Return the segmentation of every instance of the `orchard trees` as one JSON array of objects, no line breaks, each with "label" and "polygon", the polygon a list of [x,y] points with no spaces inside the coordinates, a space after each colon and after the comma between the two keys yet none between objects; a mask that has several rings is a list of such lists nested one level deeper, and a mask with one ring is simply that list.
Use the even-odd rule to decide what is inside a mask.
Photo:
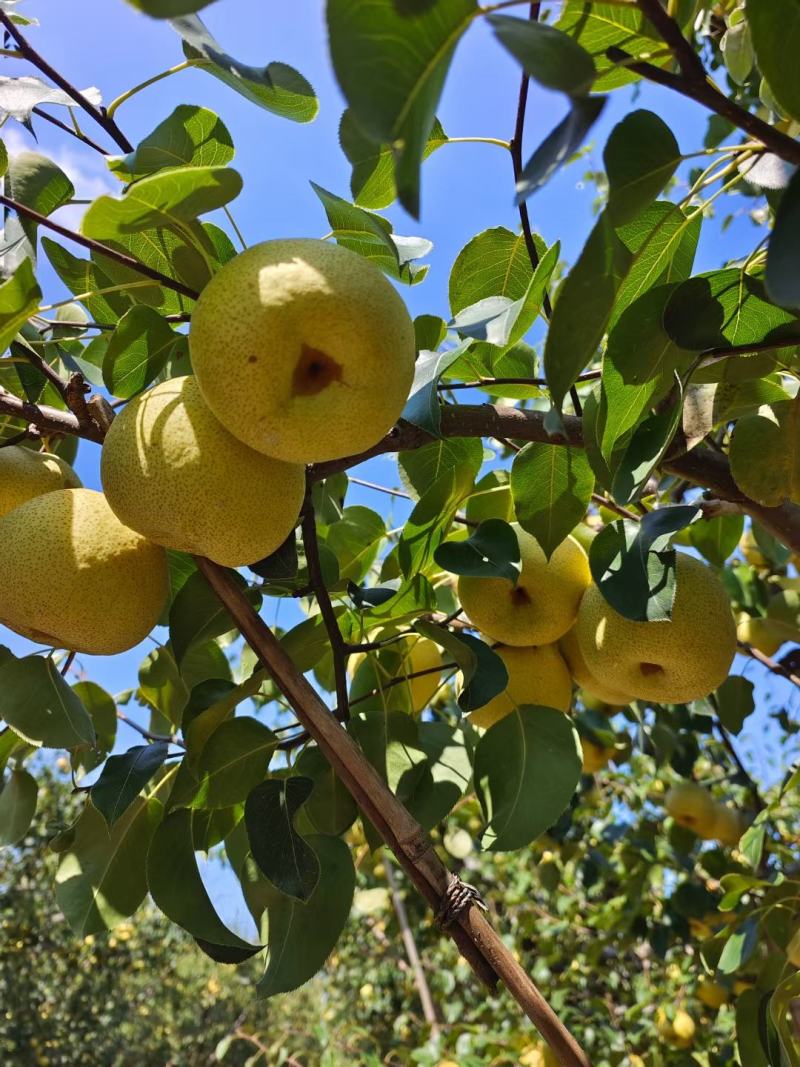
[{"label": "orchard trees", "polygon": [[[757,701],[735,652],[797,685],[791,662],[772,659],[782,642],[800,640],[800,611],[793,553],[800,552],[797,446],[799,99],[796,66],[784,54],[800,23],[795,0],[635,0],[480,7],[474,0],[327,0],[326,33],[334,72],[348,104],[338,133],[352,172],[349,198],[313,185],[331,229],[324,239],[273,240],[263,231],[246,251],[229,207],[244,187],[225,120],[207,108],[181,103],[134,146],[119,115],[127,101],[190,66],[220,82],[220,112],[233,91],[287,120],[311,122],[320,105],[306,76],[280,61],[256,69],[224,51],[196,11],[237,11],[235,0],[134,3],[186,57],[104,105],[97,89],[81,91],[34,48],[32,19],[11,2],[0,9],[14,72],[0,87],[0,107],[25,125],[48,120],[106,160],[121,189],[90,202],[77,230],[51,216],[76,195],[70,179],[44,154],[2,152],[14,255],[0,288],[2,487],[0,621],[36,644],[2,652],[0,836],[13,849],[35,814],[35,750],[66,748],[84,804],[54,840],[57,903],[77,935],[97,937],[133,919],[146,896],[218,963],[264,958],[257,991],[266,998],[303,986],[333,953],[352,907],[356,868],[385,844],[482,983],[504,984],[547,1041],[523,1054],[570,1065],[682,1063],[692,1047],[708,1063],[797,1064],[797,1004],[796,729],[785,709],[774,717],[781,760],[765,781],[741,757],[738,738]],[[469,239],[449,271],[449,309],[434,303],[412,321],[400,292],[425,280],[430,241],[398,235],[381,211],[395,202],[419,218],[426,157],[459,151],[436,114],[459,41],[481,25],[520,75],[513,138],[466,136],[509,154],[520,228],[492,227]],[[563,264],[556,219],[537,217],[536,196],[602,128],[610,94],[627,110],[604,138],[597,216],[572,264]],[[197,852],[224,852],[258,932],[250,939],[221,921],[199,873]],[[359,463],[396,452],[403,488],[376,486],[407,501],[401,523],[353,501]],[[82,674],[81,653],[117,654],[153,634],[136,686],[113,696]],[[720,236],[715,213],[746,198],[755,229],[731,261],[695,267],[701,233]],[[566,113],[529,154],[523,143],[530,78]],[[538,885],[520,880],[519,916],[492,897],[507,853],[536,862]],[[708,114],[704,144],[681,144],[666,120],[674,93]],[[671,1003],[658,1004],[647,984],[655,957],[678,969]],[[37,276],[43,255],[72,298],[46,303]],[[78,442],[93,480],[99,453],[103,492],[80,486],[69,469]],[[134,722],[142,743],[122,751],[115,740],[118,717]],[[269,627],[259,610],[282,599],[290,625]],[[526,896],[563,891],[565,903],[525,910]],[[720,1013],[721,1027],[697,1027],[696,1007]],[[496,929],[522,936],[514,952]],[[431,1015],[432,1056],[443,1039]],[[72,127],[46,108],[70,109]]]}]

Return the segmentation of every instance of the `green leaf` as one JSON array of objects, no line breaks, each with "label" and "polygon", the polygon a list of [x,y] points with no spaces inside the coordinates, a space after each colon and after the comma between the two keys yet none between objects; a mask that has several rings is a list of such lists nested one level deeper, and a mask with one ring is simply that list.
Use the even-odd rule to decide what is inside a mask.
[{"label": "green leaf", "polygon": [[634,621],[650,621],[670,619],[675,592],[675,552],[670,546],[672,535],[690,524],[699,514],[698,508],[687,505],[679,505],[648,512],[638,524],[627,520],[618,520],[605,526],[592,542],[589,553],[589,559],[592,576],[604,598],[619,614]]},{"label": "green leaf", "polygon": [[697,549],[703,557],[716,567],[721,567],[736,549],[744,529],[744,515],[723,515],[692,524],[689,529],[689,536],[693,547]]},{"label": "green leaf", "polygon": [[9,160],[8,152],[4,142],[0,141],[0,177],[3,177],[7,173]]},{"label": "green leaf", "polygon": [[725,975],[734,973],[740,969],[752,955],[758,943],[758,921],[754,916],[745,920],[737,930],[730,934],[723,948],[717,967],[720,973]]},{"label": "green leaf", "polygon": [[693,357],[693,353],[676,345],[666,332],[663,325],[664,309],[674,293],[678,283],[650,287],[626,307],[609,333],[604,360],[611,361],[625,384],[636,385],[655,379],[669,379],[676,369],[687,368]]},{"label": "green leaf", "polygon": [[73,768],[77,774],[86,774],[104,762],[107,755],[114,747],[117,729],[117,710],[115,701],[101,686],[89,681],[83,681],[75,684],[72,688],[90,716],[95,732],[95,743],[91,749],[83,747],[74,751],[71,758]]},{"label": "green leaf", "polygon": [[255,67],[240,62],[225,52],[196,14],[171,20],[171,25],[183,39],[183,50],[186,57],[255,104],[282,117],[301,123],[311,122],[318,113],[319,105],[312,86],[295,68],[280,62],[272,62],[263,67]]},{"label": "green leaf", "polygon": [[[112,286],[111,280],[94,261],[81,259],[44,235],[40,242],[55,272],[73,295],[81,295]],[[87,298],[82,301],[95,321],[104,322],[114,322],[130,307],[131,300],[123,293],[111,293]]]},{"label": "green leaf", "polygon": [[[10,157],[6,179],[8,196],[44,216],[48,216],[75,196],[75,188],[63,170],[47,157],[38,153],[26,151],[14,154]],[[37,223],[20,215],[17,223],[27,239],[22,248],[14,248],[14,256],[19,260],[27,253],[35,262]],[[12,236],[7,220],[5,242],[10,245]]]},{"label": "green leaf", "polygon": [[[179,666],[189,648],[193,645],[221,635],[234,629],[233,621],[200,572],[196,572],[187,579],[174,599],[170,611],[169,622],[170,636],[174,655]],[[248,599],[256,609],[260,604],[261,597],[257,590],[248,590]],[[238,574],[234,579],[244,590],[246,583]]]},{"label": "green leaf", "polygon": [[747,81],[753,68],[754,56],[749,24],[743,20],[734,24],[730,23],[720,43],[720,49],[724,60],[725,66],[732,81],[738,85],[744,85]]},{"label": "green leaf", "polygon": [[137,9],[154,18],[171,18],[196,12],[209,5],[215,0],[127,0]]},{"label": "green leaf", "polygon": [[358,582],[365,578],[376,558],[380,545],[386,537],[386,528],[383,518],[377,513],[363,506],[351,506],[345,508],[341,519],[331,525],[324,542],[334,552],[339,564],[339,579]]},{"label": "green leaf", "polygon": [[544,367],[554,406],[560,412],[566,395],[581,371],[595,356],[605,331],[620,283],[630,265],[630,254],[618,237],[607,215],[602,213],[577,260],[558,292],[545,345]]},{"label": "green leaf", "polygon": [[606,102],[601,96],[573,98],[569,113],[551,132],[539,146],[525,165],[516,183],[516,203],[520,204],[529,198],[533,193],[546,184],[558,169],[569,161],[581,146],[589,131],[601,115]]},{"label": "green leaf", "polygon": [[545,88],[564,92],[572,96],[582,96],[590,90],[596,74],[593,57],[569,36],[558,29],[537,21],[529,21],[502,15],[488,15],[488,20],[500,42],[519,62],[527,74]]},{"label": "green leaf", "polygon": [[42,294],[35,277],[30,259],[24,259],[11,277],[0,283],[0,351],[5,350],[27,320],[37,311]]},{"label": "green leaf", "polygon": [[126,182],[141,179],[166,168],[185,166],[205,167],[226,165],[233,159],[235,152],[230,133],[219,117],[208,109],[193,105],[179,105],[173,112],[139,143],[134,151],[124,156],[109,158],[108,165],[113,174]]},{"label": "green leaf", "polygon": [[36,780],[26,771],[17,767],[2,784],[0,795],[0,848],[15,844],[24,837],[30,826],[36,811],[38,788]]},{"label": "green leaf", "polygon": [[61,855],[56,877],[56,900],[73,931],[81,937],[111,929],[136,911],[147,893],[145,866],[147,851],[155,828],[161,818],[162,807],[158,800],[137,798],[110,830],[103,817],[88,801],[75,825],[69,847]]},{"label": "green leaf", "polygon": [[556,24],[559,29],[568,34],[594,57],[598,75],[594,87],[597,92],[606,92],[638,79],[639,75],[627,67],[617,65],[606,56],[607,48],[615,46],[623,49],[630,55],[636,57],[647,53],[647,60],[658,66],[670,66],[673,57],[651,57],[663,43],[638,8],[606,3],[593,3],[589,10],[583,0],[566,0],[561,9],[561,16]]},{"label": "green leaf", "polygon": [[515,456],[511,474],[511,485],[516,517],[523,529],[535,537],[548,558],[584,516],[594,488],[595,479],[585,453],[573,448],[530,442]]},{"label": "green leaf", "polygon": [[466,713],[483,706],[504,690],[508,684],[508,674],[506,666],[500,656],[484,642],[470,634],[454,632],[436,624],[417,620],[414,628],[421,634],[442,645],[459,666],[463,688],[457,699],[458,706]]},{"label": "green leaf", "polygon": [[[500,296],[516,301],[522,299],[528,291],[534,272],[524,237],[501,226],[478,233],[462,248],[453,264],[449,279],[449,300],[453,316],[486,298]],[[534,238],[538,254],[542,254],[546,248],[540,238]]]},{"label": "green leaf", "polygon": [[415,264],[414,261],[428,254],[434,246],[424,238],[409,238],[396,236],[390,223],[381,217],[339,198],[312,181],[312,188],[324,206],[328,220],[337,243],[376,263],[385,273],[408,284],[414,284],[424,279],[429,267]]},{"label": "green leaf", "polygon": [[251,791],[264,780],[270,760],[277,746],[277,737],[265,726],[250,716],[225,720],[215,729],[203,746],[197,767],[197,776],[200,786],[192,802],[193,807],[220,808],[243,802]]},{"label": "green leaf", "polygon": [[316,852],[320,867],[320,876],[316,888],[307,902],[302,903],[275,890],[267,890],[268,908],[268,961],[266,971],[256,987],[261,996],[268,997],[294,989],[306,982],[320,969],[336,944],[350,912],[355,885],[355,873],[348,846],[337,837],[311,836],[306,843]]},{"label": "green leaf", "polygon": [[471,343],[468,339],[457,347],[446,352],[421,352],[416,360],[414,377],[408,399],[402,413],[401,418],[420,427],[435,436],[439,434],[441,412],[438,397],[437,385],[443,373],[458,359]]},{"label": "green leaf", "polygon": [[787,499],[800,501],[800,403],[800,398],[761,405],[757,414],[745,415],[736,422],[730,444],[730,466],[734,480],[742,491],[760,503],[770,506],[777,506]]},{"label": "green leaf", "polygon": [[167,646],[158,646],[144,658],[139,668],[139,687],[137,691],[137,699],[147,704],[177,728],[181,723],[182,715],[189,696],[189,690],[179,671],[173,655]]},{"label": "green leaf", "polygon": [[439,545],[434,554],[434,560],[440,566],[454,574],[482,577],[501,577],[516,582],[520,571],[519,562],[520,558],[519,541],[513,528],[505,521],[498,519],[487,519],[471,532],[467,540],[446,541]]},{"label": "green leaf", "polygon": [[[339,138],[342,149],[352,166],[350,186],[354,201],[359,206],[370,209],[380,209],[389,206],[397,197],[394,157],[390,143],[377,144],[365,135],[357,123],[352,111],[349,107],[343,113],[339,129]],[[435,118],[423,154],[423,160],[448,141],[441,124]]]},{"label": "green leaf", "polygon": [[482,844],[491,851],[507,851],[525,846],[551,827],[568,805],[580,778],[582,766],[577,733],[568,716],[552,708],[523,705],[492,726],[479,741],[475,753],[475,782],[487,823]]},{"label": "green leaf", "polygon": [[206,951],[218,947],[227,951],[226,962],[241,962],[258,952],[261,946],[250,945],[227,928],[218,917],[201,879],[194,852],[191,827],[192,814],[188,809],[178,809],[169,813],[154,833],[147,856],[147,885],[156,905],[167,917],[192,934]]},{"label": "green leaf", "polygon": [[800,81],[793,65],[787,62],[787,55],[793,55],[800,38],[800,6],[796,0],[746,0],[747,19],[759,69],[769,84],[772,94],[788,116],[800,121]]},{"label": "green leaf", "polygon": [[604,161],[609,183],[608,213],[614,226],[619,226],[631,221],[653,202],[671,178],[681,159],[679,147],[671,130],[659,116],[648,110],[638,110],[630,113],[614,127],[604,150]]},{"label": "green leaf", "polygon": [[652,413],[636,427],[624,452],[619,459],[611,486],[612,496],[616,502],[623,505],[631,502],[638,496],[667,450],[681,422],[682,404],[682,392],[679,379],[675,377],[676,401],[666,406],[665,410]]},{"label": "green leaf", "polygon": [[313,780],[314,788],[304,807],[304,814],[317,833],[340,836],[352,825],[358,814],[355,802],[336,774],[319,748],[314,745],[308,745],[298,756],[293,769],[300,775]]},{"label": "green leaf", "polygon": [[0,666],[0,690],[3,694],[2,715],[7,724],[18,734],[33,745],[51,748],[71,748],[81,745],[93,745],[95,738],[92,722],[79,697],[62,678],[51,658],[37,655],[7,661]]},{"label": "green leaf", "polygon": [[335,75],[359,126],[374,143],[394,145],[398,195],[402,205],[414,216],[419,217],[419,172],[447,72],[456,45],[478,10],[475,0],[437,0],[434,4],[395,5],[363,0],[327,0],[327,18],[329,42]]},{"label": "green leaf", "polygon": [[159,313],[144,305],[138,305],[127,311],[117,325],[108,343],[102,367],[103,379],[106,387],[113,396],[128,399],[153,382],[179,347],[186,344],[186,337],[175,332]]},{"label": "green leaf", "polygon": [[761,1041],[762,1027],[762,1005],[763,995],[760,989],[753,988],[743,991],[735,1000],[736,1034],[739,1061],[751,1067],[772,1067],[771,1061],[767,1058]]},{"label": "green leaf", "polygon": [[126,753],[109,757],[98,779],[91,788],[90,795],[93,805],[104,817],[109,828],[120,818],[150,780],[162,766],[167,756],[169,747],[166,741],[132,747]]},{"label": "green leaf", "polygon": [[472,777],[472,765],[462,731],[443,722],[418,722],[418,743],[426,758],[422,771],[404,802],[410,813],[418,820],[425,830],[430,830],[445,819],[469,787]]},{"label": "green leaf", "polygon": [[764,279],[767,294],[773,302],[783,307],[798,309],[800,305],[800,258],[797,251],[800,244],[800,169],[794,175],[782,196],[777,209],[773,230],[769,238],[766,267]]},{"label": "green leaf", "polygon": [[476,475],[483,462],[483,448],[480,440],[473,438],[443,438],[412,452],[404,452],[399,454],[398,460],[403,483],[417,499],[447,471],[459,468],[468,468]]},{"label": "green leaf", "polygon": [[409,578],[423,570],[433,560],[435,550],[443,539],[460,502],[467,496],[472,486],[474,475],[471,469],[451,469],[444,473],[423,495],[415,506],[404,526],[398,546],[398,558],[402,572]]},{"label": "green leaf", "polygon": [[82,221],[81,231],[86,236],[102,240],[113,239],[158,227],[176,227],[179,231],[182,225],[205,213],[221,207],[236,197],[242,189],[242,180],[238,172],[230,168],[217,166],[167,168],[149,176],[128,187],[122,198],[118,199],[102,195],[90,205]]},{"label": "green leaf", "polygon": [[261,871],[280,892],[301,902],[308,902],[320,880],[320,863],[314,850],[296,831],[294,824],[298,811],[307,801],[314,787],[310,778],[294,777],[264,781],[250,792],[245,803],[245,822],[252,855]]},{"label": "green leaf", "polygon": [[747,345],[786,340],[787,345],[800,343],[800,324],[794,315],[775,306],[768,301],[761,281],[737,268],[729,268],[698,275],[680,284],[667,303],[664,313],[664,325],[667,333],[679,346],[696,351],[710,348]]},{"label": "green leaf", "polygon": [[724,727],[735,735],[739,734],[746,718],[755,710],[754,685],[752,681],[741,676],[729,676],[716,691],[716,701],[718,716]]}]

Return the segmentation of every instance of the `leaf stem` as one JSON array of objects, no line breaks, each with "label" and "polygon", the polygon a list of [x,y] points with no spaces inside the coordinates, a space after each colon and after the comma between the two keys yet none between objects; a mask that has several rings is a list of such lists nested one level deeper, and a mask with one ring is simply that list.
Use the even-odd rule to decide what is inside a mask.
[{"label": "leaf stem", "polygon": [[107,117],[112,118],[119,107],[138,93],[144,89],[174,74],[199,65],[199,60],[188,59],[176,65],[154,75],[121,94],[110,103],[106,109]]},{"label": "leaf stem", "polygon": [[465,136],[461,137],[448,137],[447,142],[449,144],[470,143],[494,145],[503,148],[507,150],[511,150],[511,142],[499,138],[480,136]]},{"label": "leaf stem", "polygon": [[241,245],[242,250],[246,250],[248,246],[236,222],[232,213],[227,205],[223,205],[223,210],[233,230]]}]

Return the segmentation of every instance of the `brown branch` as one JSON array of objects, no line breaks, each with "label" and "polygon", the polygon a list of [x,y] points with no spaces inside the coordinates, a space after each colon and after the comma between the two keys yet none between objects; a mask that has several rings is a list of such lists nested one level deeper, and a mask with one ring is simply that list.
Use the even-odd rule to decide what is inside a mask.
[{"label": "brown branch", "polygon": [[35,66],[51,81],[60,88],[103,128],[122,150],[127,153],[133,151],[133,146],[127,139],[114,121],[101,109],[92,104],[82,93],[57,71],[34,49],[18,29],[8,14],[0,11],[0,24],[4,27],[5,31],[16,43],[23,57]]},{"label": "brown branch", "polygon": [[314,509],[309,486],[302,515],[301,529],[310,582],[321,613],[330,644],[333,661],[337,701],[336,716],[340,721],[347,721],[349,713],[347,670],[348,649],[342,635],[334,609],[323,576],[319,550]]},{"label": "brown branch", "polygon": [[778,661],[767,655],[748,643],[739,641],[738,643],[740,651],[745,653],[760,663],[773,673],[790,681],[796,686],[800,688],[800,678]]},{"label": "brown branch", "polygon": [[87,136],[37,106],[33,108],[33,114],[42,119],[56,126],[68,134],[79,140],[99,153],[105,156],[112,154]]},{"label": "brown branch", "polygon": [[0,202],[21,215],[57,233],[61,236],[125,266],[134,271],[194,300],[200,296],[198,292],[142,263],[133,257],[118,251],[100,242],[69,229],[34,210],[4,195],[0,195]]},{"label": "brown branch", "polygon": [[[791,163],[800,164],[800,143],[737,104],[718,90],[708,79],[704,71],[702,81],[682,74],[677,75],[647,62],[635,60],[621,48],[612,45],[605,52],[608,59],[638,74],[645,79],[670,89],[698,103],[723,117],[765,145],[772,152]],[[636,0],[640,5],[651,4],[650,0]],[[661,7],[657,0],[652,0],[654,6]]]},{"label": "brown branch", "polygon": [[430,1035],[434,1040],[438,1039],[440,1022],[410,924],[403,899],[396,882],[393,865],[386,856],[384,862],[385,873],[406,954],[414,977],[424,1017],[430,1028]]},{"label": "brown branch", "polygon": [[[347,732],[342,728],[254,609],[228,571],[204,558],[196,558],[197,565],[251,647],[291,705],[300,723],[315,739],[325,757],[366,816],[390,848],[409,877],[432,908],[439,908],[449,883],[449,874],[420,825],[388,788]],[[488,922],[481,910],[473,904],[448,929],[460,950],[482,980],[491,986],[500,978],[566,1067],[590,1067],[588,1058]]]},{"label": "brown branch", "polygon": [[64,411],[45,405],[38,405],[22,399],[12,394],[0,389],[0,414],[8,415],[34,425],[38,429],[46,433],[70,434],[101,443],[104,435],[95,427],[82,426],[75,415],[69,411]]}]

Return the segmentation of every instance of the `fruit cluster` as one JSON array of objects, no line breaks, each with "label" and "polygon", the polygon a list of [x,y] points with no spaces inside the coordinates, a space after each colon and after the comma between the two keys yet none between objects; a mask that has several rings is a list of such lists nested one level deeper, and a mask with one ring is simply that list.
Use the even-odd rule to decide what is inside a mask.
[{"label": "fruit cluster", "polygon": [[159,621],[169,590],[165,548],[196,554],[233,568],[255,562],[273,553],[295,528],[306,490],[305,464],[356,454],[376,444],[399,418],[412,384],[415,356],[414,326],[400,297],[377,267],[357,254],[325,241],[273,240],[251,248],[228,263],[204,289],[193,313],[189,336],[193,375],[163,380],[129,402],[107,432],[101,462],[102,493],[83,488],[72,470],[56,457],[13,446],[0,452],[0,566],[6,582],[0,602],[0,623],[41,643],[86,653],[113,654],[138,644]]}]

